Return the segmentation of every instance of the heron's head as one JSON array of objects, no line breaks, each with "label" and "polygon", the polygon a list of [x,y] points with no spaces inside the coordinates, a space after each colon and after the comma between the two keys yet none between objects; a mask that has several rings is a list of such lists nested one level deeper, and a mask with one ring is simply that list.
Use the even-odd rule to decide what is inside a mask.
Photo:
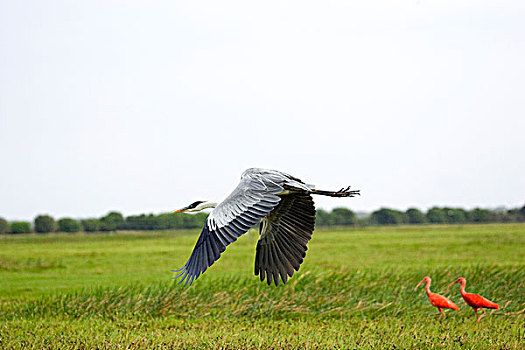
[{"label": "heron's head", "polygon": [[417,288],[423,283],[426,282],[431,282],[431,278],[429,276],[425,276],[418,284],[414,289],[414,291],[418,289]]},{"label": "heron's head", "polygon": [[450,284],[447,288],[447,292],[451,286],[457,283],[466,284],[466,279],[462,277],[459,278],[455,281]]},{"label": "heron's head", "polygon": [[213,202],[207,201],[196,201],[185,207],[181,209],[173,211],[173,213],[190,212],[197,212],[207,208],[215,208],[218,204]]}]

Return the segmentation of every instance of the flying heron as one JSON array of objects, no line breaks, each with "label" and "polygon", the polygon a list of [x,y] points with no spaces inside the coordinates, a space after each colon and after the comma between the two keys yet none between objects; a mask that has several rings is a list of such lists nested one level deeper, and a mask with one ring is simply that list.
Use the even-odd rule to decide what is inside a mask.
[{"label": "flying heron", "polygon": [[256,249],[255,266],[255,275],[259,275],[262,282],[266,277],[268,285],[274,282],[278,287],[280,277],[283,283],[298,270],[306,254],[307,246],[314,229],[316,211],[311,194],[335,197],[352,197],[360,194],[359,191],[350,190],[350,186],[337,191],[328,191],[316,190],[313,185],[306,184],[301,180],[286,173],[275,170],[252,168],[244,171],[239,184],[229,196],[219,204],[208,201],[197,201],[172,213],[187,212],[196,212],[208,208],[214,208],[209,215],[190,257],[183,267],[172,271],[181,273],[173,279],[183,276],[179,283],[185,280],[191,284],[217,260],[228,245],[235,241],[251,227],[261,221],[259,228],[260,234]]}]

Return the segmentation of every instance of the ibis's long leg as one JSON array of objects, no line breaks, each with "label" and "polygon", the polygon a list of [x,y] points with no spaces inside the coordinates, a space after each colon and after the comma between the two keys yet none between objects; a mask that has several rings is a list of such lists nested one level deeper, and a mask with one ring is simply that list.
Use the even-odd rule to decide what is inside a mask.
[{"label": "ibis's long leg", "polygon": [[[482,308],[482,314],[477,318],[477,322],[480,322],[481,318],[485,316],[485,310],[486,309]],[[477,312],[476,313],[477,315]]]}]

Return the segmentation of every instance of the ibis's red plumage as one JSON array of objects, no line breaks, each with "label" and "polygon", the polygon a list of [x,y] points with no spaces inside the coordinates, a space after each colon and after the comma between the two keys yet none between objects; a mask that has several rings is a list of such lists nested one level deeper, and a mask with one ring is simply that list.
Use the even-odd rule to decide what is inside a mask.
[{"label": "ibis's red plumage", "polygon": [[436,307],[441,308],[447,308],[456,310],[460,310],[458,306],[449,299],[439,294],[430,292],[429,294],[428,292],[428,298],[431,304]]},{"label": "ibis's red plumage", "polygon": [[428,298],[430,302],[433,306],[437,307],[440,313],[444,316],[443,308],[447,308],[457,310],[459,310],[459,307],[449,299],[439,294],[430,291],[431,279],[429,276],[425,276],[419,283],[415,288],[416,289],[424,282],[426,282],[426,287],[425,287]]},{"label": "ibis's red plumage", "polygon": [[462,296],[466,303],[473,308],[478,309],[478,308],[482,308],[499,309],[499,305],[489,300],[478,294],[470,293],[464,292],[466,293],[462,293]]},{"label": "ibis's red plumage", "polygon": [[[499,309],[499,305],[478,294],[471,293],[465,292],[466,282],[466,278],[460,277],[455,281],[450,284],[447,289],[451,286],[456,283],[461,283],[460,291],[463,298],[468,305],[473,308],[476,314],[479,309],[483,309],[487,308],[492,309]],[[477,319],[478,323],[484,316],[484,309],[483,312]]]}]

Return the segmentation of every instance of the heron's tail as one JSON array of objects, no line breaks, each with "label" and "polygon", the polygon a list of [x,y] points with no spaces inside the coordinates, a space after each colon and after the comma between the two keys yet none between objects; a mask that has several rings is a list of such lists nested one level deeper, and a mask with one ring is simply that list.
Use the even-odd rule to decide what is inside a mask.
[{"label": "heron's tail", "polygon": [[357,195],[360,195],[360,190],[350,190],[350,186],[346,187],[348,188],[342,188],[341,190],[337,191],[328,191],[312,189],[311,192],[313,194],[328,196],[333,197],[353,197]]}]

